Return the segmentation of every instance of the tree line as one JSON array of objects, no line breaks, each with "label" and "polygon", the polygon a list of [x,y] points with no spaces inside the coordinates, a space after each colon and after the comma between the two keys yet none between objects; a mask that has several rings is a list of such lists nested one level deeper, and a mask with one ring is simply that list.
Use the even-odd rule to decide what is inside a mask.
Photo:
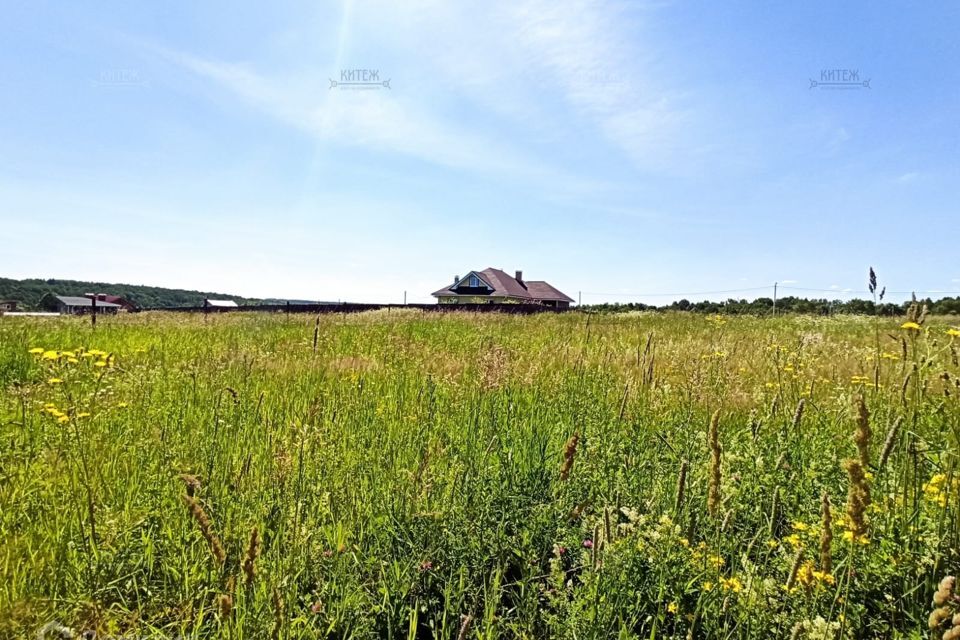
[{"label": "tree line", "polygon": [[[693,302],[683,299],[664,305],[650,305],[638,302],[624,303],[605,303],[581,306],[583,310],[598,313],[618,313],[634,311],[685,311],[708,314],[728,314],[771,315],[774,309],[773,298],[762,297],[753,300],[739,299],[729,299],[725,301],[703,301]],[[776,313],[793,313],[819,315],[842,314],[893,316],[904,315],[911,304],[911,300],[901,303],[875,303],[871,300],[858,299],[844,300],[812,299],[789,296],[776,299]],[[918,305],[927,305],[929,314],[944,315],[960,315],[960,297],[945,297],[938,300],[928,298],[917,300]]]},{"label": "tree line", "polygon": [[0,277],[0,300],[12,300],[18,302],[18,308],[25,310],[40,310],[42,298],[46,295],[82,296],[88,293],[102,293],[124,297],[140,308],[172,307],[181,306],[201,306],[206,298],[217,299],[231,299],[240,304],[253,304],[261,301],[222,293],[197,291],[138,285],[55,279],[29,279],[19,280]]}]

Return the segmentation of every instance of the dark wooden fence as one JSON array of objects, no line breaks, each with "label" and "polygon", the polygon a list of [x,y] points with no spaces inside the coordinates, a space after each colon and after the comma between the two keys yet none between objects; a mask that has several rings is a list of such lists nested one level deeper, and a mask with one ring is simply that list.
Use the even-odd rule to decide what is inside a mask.
[{"label": "dark wooden fence", "polygon": [[246,305],[235,307],[208,307],[202,306],[145,308],[140,311],[157,311],[195,313],[256,312],[281,313],[305,313],[314,314],[337,313],[354,313],[386,309],[415,309],[427,312],[468,312],[525,314],[550,313],[562,312],[569,310],[544,305],[487,303],[475,304],[383,304],[361,303],[313,304],[291,304],[270,304]]}]

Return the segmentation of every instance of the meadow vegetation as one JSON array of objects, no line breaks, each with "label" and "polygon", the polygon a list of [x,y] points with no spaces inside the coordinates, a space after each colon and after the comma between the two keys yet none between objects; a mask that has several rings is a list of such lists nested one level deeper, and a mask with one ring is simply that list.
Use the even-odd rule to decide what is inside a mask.
[{"label": "meadow vegetation", "polygon": [[907,317],[723,317],[673,313],[590,316],[578,313],[532,316],[384,311],[353,315],[226,314],[215,316],[149,313],[100,318],[95,331],[84,318],[1,318],[0,335],[0,637],[94,631],[101,637],[381,638],[821,638],[960,637],[953,574],[960,569],[960,332],[952,319],[928,316],[915,306]]}]

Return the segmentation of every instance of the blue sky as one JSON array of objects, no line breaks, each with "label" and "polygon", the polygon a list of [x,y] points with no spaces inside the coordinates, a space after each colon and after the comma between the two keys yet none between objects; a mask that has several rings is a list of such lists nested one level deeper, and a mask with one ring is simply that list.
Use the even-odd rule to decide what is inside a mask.
[{"label": "blue sky", "polygon": [[[870,264],[891,291],[960,291],[960,48],[959,3],[722,3],[526,1],[476,3],[421,0],[324,2],[6,3],[0,61],[0,276],[60,277],[224,291],[241,295],[373,301],[422,301],[457,274],[490,266],[548,281],[584,303],[607,300],[668,301],[683,293],[781,285],[837,291],[810,295],[842,298],[863,289]],[[374,90],[329,88],[345,69],[372,69],[391,86]],[[825,69],[855,69],[870,89],[809,88]],[[769,291],[743,291],[730,297],[769,295]]]}]

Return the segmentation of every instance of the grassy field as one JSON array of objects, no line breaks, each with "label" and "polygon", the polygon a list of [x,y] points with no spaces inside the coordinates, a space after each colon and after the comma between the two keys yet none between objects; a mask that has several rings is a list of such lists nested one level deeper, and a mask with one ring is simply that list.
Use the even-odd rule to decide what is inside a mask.
[{"label": "grassy field", "polygon": [[[215,317],[151,314],[100,318],[95,332],[84,318],[0,320],[0,637],[59,637],[53,622],[103,637],[344,638],[642,637],[647,638],[930,638],[931,603],[942,579],[960,569],[960,375],[957,319],[931,318],[902,328],[905,320],[852,317],[721,318],[682,314],[588,317],[577,313],[532,317],[392,312],[340,316],[226,314]],[[957,609],[948,581],[940,588],[937,638]]]}]

